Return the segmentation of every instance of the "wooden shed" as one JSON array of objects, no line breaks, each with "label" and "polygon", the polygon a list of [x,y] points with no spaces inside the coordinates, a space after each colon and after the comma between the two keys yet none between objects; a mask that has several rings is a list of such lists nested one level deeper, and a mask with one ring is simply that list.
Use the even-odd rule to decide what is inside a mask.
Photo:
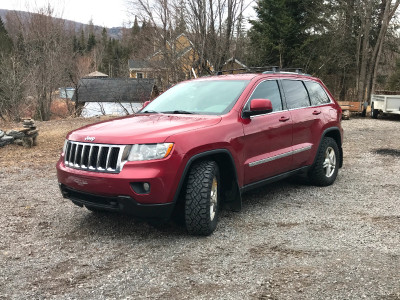
[{"label": "wooden shed", "polygon": [[121,103],[138,102],[144,102],[153,98],[158,95],[158,92],[153,79],[120,78],[82,78],[74,95],[72,100],[82,103],[91,102],[117,102]]}]

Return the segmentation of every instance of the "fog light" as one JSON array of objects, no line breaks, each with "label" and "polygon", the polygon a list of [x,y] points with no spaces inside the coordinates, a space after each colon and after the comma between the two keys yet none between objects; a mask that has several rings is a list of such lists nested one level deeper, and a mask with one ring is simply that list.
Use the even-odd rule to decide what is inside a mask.
[{"label": "fog light", "polygon": [[133,182],[135,183],[130,183],[131,187],[135,193],[140,194],[149,194],[150,192],[150,183],[144,182]]}]

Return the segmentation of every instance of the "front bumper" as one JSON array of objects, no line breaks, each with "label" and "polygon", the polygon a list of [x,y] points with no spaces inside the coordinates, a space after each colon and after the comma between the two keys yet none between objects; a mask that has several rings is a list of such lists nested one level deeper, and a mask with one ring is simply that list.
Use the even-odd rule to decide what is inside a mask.
[{"label": "front bumper", "polygon": [[[168,218],[173,210],[177,196],[180,175],[183,171],[181,169],[181,157],[177,155],[172,155],[165,159],[155,161],[137,162],[127,162],[119,173],[107,173],[93,172],[67,167],[64,163],[63,155],[61,156],[57,164],[57,176],[61,191],[64,197],[69,199],[76,204],[80,206],[86,206],[106,210],[127,213],[138,217],[149,218]],[[149,192],[136,188],[143,185],[143,183],[147,183],[150,188]]]},{"label": "front bumper", "polygon": [[60,190],[64,198],[68,198],[75,204],[81,207],[84,206],[97,209],[117,212],[129,214],[139,218],[152,219],[161,219],[165,220],[170,218],[174,208],[174,203],[152,204],[141,204],[139,203],[129,196],[106,196],[93,194],[75,190],[68,187],[63,184],[59,183]]},{"label": "front bumper", "polygon": [[[178,186],[181,172],[181,158],[177,155],[173,155],[165,159],[153,161],[141,162],[127,162],[119,173],[108,173],[94,172],[67,167],[64,163],[62,155],[56,166],[57,172],[58,182],[73,190],[96,195],[100,195],[108,197],[124,196],[128,196],[140,204],[162,204],[169,203],[174,201]],[[135,185],[147,182],[150,186],[150,192],[146,192],[135,189]]]}]

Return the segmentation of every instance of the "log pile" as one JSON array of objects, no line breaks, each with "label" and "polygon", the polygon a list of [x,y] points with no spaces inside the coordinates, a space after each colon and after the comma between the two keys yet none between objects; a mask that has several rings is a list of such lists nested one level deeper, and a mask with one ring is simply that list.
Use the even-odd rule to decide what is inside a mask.
[{"label": "log pile", "polygon": [[29,148],[33,146],[36,146],[37,142],[38,131],[33,119],[27,118],[29,119],[23,119],[22,128],[7,130],[9,131],[2,131],[0,128],[0,147],[10,144],[14,144],[23,146]]}]

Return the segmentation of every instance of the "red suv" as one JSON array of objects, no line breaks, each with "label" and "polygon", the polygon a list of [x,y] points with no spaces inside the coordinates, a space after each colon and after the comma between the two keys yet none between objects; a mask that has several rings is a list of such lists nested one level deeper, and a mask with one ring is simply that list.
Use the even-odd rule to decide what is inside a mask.
[{"label": "red suv", "polygon": [[84,206],[92,211],[105,210],[129,213],[137,217],[167,219],[175,212],[184,217],[187,230],[190,234],[208,235],[215,231],[221,204],[238,211],[241,206],[241,194],[250,189],[299,173],[306,173],[313,184],[324,186],[332,184],[336,178],[343,159],[342,148],[343,131],[341,125],[341,110],[330,93],[319,79],[303,74],[283,72],[266,72],[261,74],[224,75],[201,78],[180,83],[169,89],[134,115],[87,126],[69,133],[57,166],[58,181],[63,196],[79,206]]}]

